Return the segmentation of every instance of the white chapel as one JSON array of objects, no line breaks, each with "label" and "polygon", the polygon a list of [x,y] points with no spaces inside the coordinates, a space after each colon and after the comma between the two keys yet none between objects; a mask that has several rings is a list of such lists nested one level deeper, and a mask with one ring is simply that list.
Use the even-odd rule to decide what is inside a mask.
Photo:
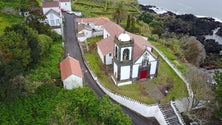
[{"label": "white chapel", "polygon": [[117,86],[128,85],[126,84],[131,84],[136,80],[140,80],[151,79],[157,76],[158,72],[159,59],[152,52],[153,48],[151,44],[146,40],[148,39],[144,37],[139,35],[128,32],[127,32],[121,27],[107,18],[104,22],[104,20],[97,20],[101,18],[102,17],[98,18],[90,18],[90,20],[86,18],[82,18],[77,22],[92,23],[99,25],[98,24],[103,27],[103,39],[97,42],[97,52],[100,58],[104,65],[113,65],[113,75],[111,76],[114,82]]}]

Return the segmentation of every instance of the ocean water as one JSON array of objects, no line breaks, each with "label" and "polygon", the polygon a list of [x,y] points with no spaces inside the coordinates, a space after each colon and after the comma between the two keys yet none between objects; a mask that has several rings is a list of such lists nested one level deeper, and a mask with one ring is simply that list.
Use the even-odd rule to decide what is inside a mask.
[{"label": "ocean water", "polygon": [[153,5],[163,10],[168,10],[173,12],[177,14],[193,14],[197,16],[213,17],[214,18],[218,21],[222,22],[222,0],[138,0],[139,3],[143,5]]},{"label": "ocean water", "polygon": [[[139,4],[146,5],[152,5],[157,7],[151,9],[160,14],[164,13],[168,11],[175,12],[173,13],[180,14],[193,14],[197,16],[198,17],[211,17],[215,19],[215,21],[217,21],[222,22],[222,0],[138,0]],[[218,28],[214,30],[214,34],[212,35],[206,35],[205,38],[208,39],[213,39],[217,42],[222,45],[222,37],[218,36],[215,34],[218,29]]]}]

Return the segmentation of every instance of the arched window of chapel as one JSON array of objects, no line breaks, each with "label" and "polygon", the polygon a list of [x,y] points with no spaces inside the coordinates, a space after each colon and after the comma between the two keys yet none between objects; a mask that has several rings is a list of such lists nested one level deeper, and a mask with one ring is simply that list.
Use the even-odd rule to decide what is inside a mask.
[{"label": "arched window of chapel", "polygon": [[123,60],[129,60],[129,49],[124,49],[123,54]]}]

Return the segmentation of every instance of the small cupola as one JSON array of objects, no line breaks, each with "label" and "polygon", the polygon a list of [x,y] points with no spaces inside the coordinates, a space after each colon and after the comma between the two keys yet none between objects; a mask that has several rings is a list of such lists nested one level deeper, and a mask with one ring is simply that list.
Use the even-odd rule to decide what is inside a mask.
[{"label": "small cupola", "polygon": [[124,31],[124,32],[119,35],[118,40],[122,42],[127,42],[131,40],[130,36]]}]

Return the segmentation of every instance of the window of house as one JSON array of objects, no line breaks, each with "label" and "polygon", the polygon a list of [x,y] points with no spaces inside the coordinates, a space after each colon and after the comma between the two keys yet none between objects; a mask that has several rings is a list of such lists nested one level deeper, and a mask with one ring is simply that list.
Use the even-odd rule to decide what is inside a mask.
[{"label": "window of house", "polygon": [[55,24],[54,20],[51,20],[51,25],[54,26]]},{"label": "window of house", "polygon": [[59,19],[56,19],[56,24],[59,25],[60,25]]},{"label": "window of house", "polygon": [[149,65],[149,60],[147,59],[143,59],[142,64],[143,67],[145,67]]},{"label": "window of house", "polygon": [[115,57],[117,58],[118,53],[118,49],[116,45],[115,50]]},{"label": "window of house", "polygon": [[109,53],[110,58],[112,55],[112,53]]},{"label": "window of house", "polygon": [[124,49],[123,54],[123,60],[129,60],[129,49]]}]

